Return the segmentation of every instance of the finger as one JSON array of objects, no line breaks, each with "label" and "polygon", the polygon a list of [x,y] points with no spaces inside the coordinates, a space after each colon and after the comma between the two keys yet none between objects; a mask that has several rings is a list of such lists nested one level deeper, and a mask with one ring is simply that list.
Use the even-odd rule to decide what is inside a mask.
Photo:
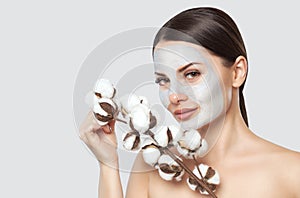
[{"label": "finger", "polygon": [[92,146],[94,145],[94,146],[98,144],[100,144],[100,138],[96,132],[92,131],[91,131],[87,133],[86,132],[85,137],[87,141],[87,145],[88,144]]},{"label": "finger", "polygon": [[113,133],[112,132],[112,130],[109,124],[107,124],[101,127],[101,129],[102,129],[104,133],[109,134]]},{"label": "finger", "polygon": [[105,131],[103,132],[107,134],[114,133],[115,125],[115,120],[111,120],[109,123],[103,126],[102,125],[102,130]]},{"label": "finger", "polygon": [[85,135],[86,134],[81,133],[80,135],[79,133],[79,137],[83,142],[87,143],[87,139]]},{"label": "finger", "polygon": [[81,140],[83,140],[86,144],[90,142],[89,141],[93,138],[95,138],[95,134],[97,131],[101,131],[101,126],[94,124],[90,124],[90,125],[80,132],[79,137],[80,135]]},{"label": "finger", "polygon": [[99,137],[101,140],[101,142],[103,142],[107,144],[112,145],[115,147],[117,145],[116,141],[116,137],[114,133],[113,132],[109,133],[106,133],[102,130],[97,131],[96,133]]},{"label": "finger", "polygon": [[115,132],[115,124],[116,120],[113,120],[107,124],[109,125],[112,132]]}]

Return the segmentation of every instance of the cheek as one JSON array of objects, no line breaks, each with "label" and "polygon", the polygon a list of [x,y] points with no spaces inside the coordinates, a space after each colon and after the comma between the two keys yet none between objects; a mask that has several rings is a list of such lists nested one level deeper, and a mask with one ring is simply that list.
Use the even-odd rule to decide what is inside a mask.
[{"label": "cheek", "polygon": [[224,94],[224,91],[220,82],[215,78],[209,81],[205,81],[205,83],[203,83],[197,86],[194,86],[193,89],[196,97],[196,101],[201,105],[199,106],[206,109],[204,110],[209,112],[213,115],[218,114],[223,111],[224,111],[225,99],[225,95],[229,95],[228,94]]},{"label": "cheek", "polygon": [[166,108],[168,109],[169,103],[170,105],[169,97],[170,91],[168,90],[159,90],[159,95],[161,102],[165,107]]},{"label": "cheek", "polygon": [[202,85],[195,86],[194,85],[192,89],[193,91],[193,95],[189,96],[192,98],[200,104],[206,103],[211,100],[212,97],[210,88],[205,84],[200,84]]}]

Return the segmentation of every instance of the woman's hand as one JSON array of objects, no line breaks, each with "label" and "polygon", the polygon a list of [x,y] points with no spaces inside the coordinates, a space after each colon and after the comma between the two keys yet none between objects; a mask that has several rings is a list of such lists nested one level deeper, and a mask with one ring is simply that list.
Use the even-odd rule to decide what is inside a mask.
[{"label": "woman's hand", "polygon": [[81,139],[88,147],[93,153],[99,162],[108,165],[112,166],[116,166],[117,164],[118,159],[117,150],[117,141],[116,136],[114,130],[115,122],[114,120],[107,124],[108,125],[100,126],[95,119],[92,111],[90,111],[80,127],[80,137]]}]

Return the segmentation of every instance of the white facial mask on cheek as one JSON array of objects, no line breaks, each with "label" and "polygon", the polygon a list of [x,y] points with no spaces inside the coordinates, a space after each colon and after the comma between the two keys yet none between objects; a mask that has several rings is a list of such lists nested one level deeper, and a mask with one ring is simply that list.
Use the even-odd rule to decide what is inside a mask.
[{"label": "white facial mask on cheek", "polygon": [[[200,109],[199,113],[191,119],[180,122],[182,128],[187,129],[193,128],[194,130],[202,127],[218,117],[221,113],[225,111],[224,104],[224,96],[219,78],[215,69],[215,67],[210,59],[207,51],[203,48],[195,48],[191,46],[182,44],[170,44],[155,50],[154,55],[155,71],[166,75],[170,81],[170,88],[162,91],[160,91],[160,98],[164,106],[167,108],[170,103],[169,99],[169,95],[173,93],[184,94],[188,96],[188,100],[191,100],[199,105]],[[192,62],[197,62],[205,65],[207,71],[201,82],[195,85],[183,84],[176,79],[176,68]],[[179,107],[184,109],[184,106]]]}]

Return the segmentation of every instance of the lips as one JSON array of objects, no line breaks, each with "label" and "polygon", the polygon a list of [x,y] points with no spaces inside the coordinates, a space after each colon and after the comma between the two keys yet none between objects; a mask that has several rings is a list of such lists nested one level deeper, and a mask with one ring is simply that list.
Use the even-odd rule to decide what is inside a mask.
[{"label": "lips", "polygon": [[174,114],[177,120],[183,120],[181,121],[189,119],[197,110],[199,108],[182,108],[184,109],[179,109],[175,111],[174,110]]}]

